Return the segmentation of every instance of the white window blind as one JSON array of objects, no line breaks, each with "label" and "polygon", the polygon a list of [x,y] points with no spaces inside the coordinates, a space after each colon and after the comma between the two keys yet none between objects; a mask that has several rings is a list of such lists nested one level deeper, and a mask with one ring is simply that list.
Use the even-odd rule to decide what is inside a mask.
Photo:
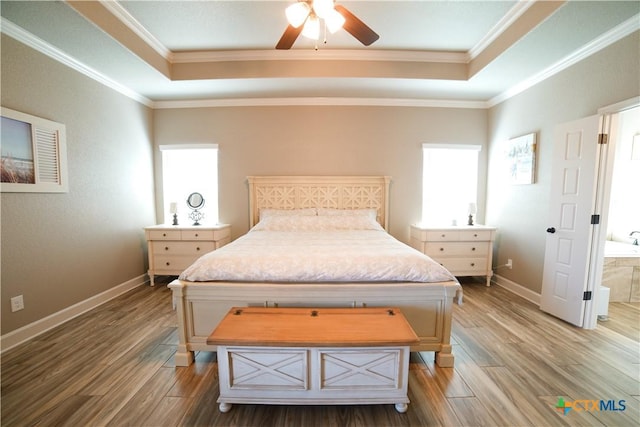
[{"label": "white window blind", "polygon": [[426,225],[437,225],[441,226],[457,224],[461,225],[466,224],[471,204],[476,205],[477,201],[478,169],[478,154],[481,149],[481,145],[439,144],[423,144],[423,183],[422,223]]},{"label": "white window blind", "polygon": [[177,144],[175,145],[161,145],[160,149],[162,153],[163,199],[164,223],[172,223],[173,215],[170,211],[171,204],[176,202],[179,225],[188,225],[193,223],[188,216],[191,211],[188,207],[186,201],[189,195],[194,192],[201,193],[206,203],[200,211],[204,214],[204,219],[200,223],[205,224],[218,224],[218,144]]}]

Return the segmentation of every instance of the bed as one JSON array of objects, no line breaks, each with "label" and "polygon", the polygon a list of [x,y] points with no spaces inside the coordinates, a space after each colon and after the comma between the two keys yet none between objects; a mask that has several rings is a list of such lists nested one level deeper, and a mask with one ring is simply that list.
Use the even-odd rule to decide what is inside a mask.
[{"label": "bed", "polygon": [[[461,288],[454,276],[428,257],[391,237],[387,232],[390,178],[386,176],[248,176],[250,217],[248,233],[229,244],[200,258],[169,285],[177,314],[179,342],[175,358],[176,366],[187,366],[192,363],[195,351],[216,351],[216,346],[206,344],[206,339],[231,307],[246,306],[277,307],[365,307],[388,306],[400,308],[420,339],[419,344],[412,346],[411,351],[434,351],[437,365],[444,367],[453,367],[454,358],[451,352],[450,335],[454,299],[461,301]],[[340,254],[336,257],[335,241],[341,242]],[[351,262],[356,258],[365,260],[365,266]],[[396,271],[403,263],[403,272]]]}]

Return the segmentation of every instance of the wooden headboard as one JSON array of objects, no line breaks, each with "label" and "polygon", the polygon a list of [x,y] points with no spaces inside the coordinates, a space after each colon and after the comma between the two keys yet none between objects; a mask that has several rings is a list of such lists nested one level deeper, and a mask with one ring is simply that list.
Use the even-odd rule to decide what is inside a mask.
[{"label": "wooden headboard", "polygon": [[295,209],[319,207],[341,209],[377,209],[377,220],[387,231],[388,227],[389,187],[391,178],[387,176],[248,176],[250,203],[250,227],[254,226],[259,220],[259,213],[261,208],[280,209]]}]

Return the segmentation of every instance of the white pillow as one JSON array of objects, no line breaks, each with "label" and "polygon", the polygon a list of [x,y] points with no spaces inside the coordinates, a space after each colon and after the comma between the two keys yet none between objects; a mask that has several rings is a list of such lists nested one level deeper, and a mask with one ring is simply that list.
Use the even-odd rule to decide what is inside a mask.
[{"label": "white pillow", "polygon": [[274,216],[265,218],[252,228],[252,231],[324,231],[347,230],[373,230],[384,231],[381,225],[376,221],[370,217],[353,215],[354,216]]},{"label": "white pillow", "polygon": [[265,218],[277,216],[317,216],[317,208],[289,209],[280,209],[262,208],[259,212],[260,221]]},{"label": "white pillow", "polygon": [[318,216],[365,216],[376,220],[377,214],[377,209],[373,208],[369,209],[344,209],[322,208],[322,207],[317,209]]}]

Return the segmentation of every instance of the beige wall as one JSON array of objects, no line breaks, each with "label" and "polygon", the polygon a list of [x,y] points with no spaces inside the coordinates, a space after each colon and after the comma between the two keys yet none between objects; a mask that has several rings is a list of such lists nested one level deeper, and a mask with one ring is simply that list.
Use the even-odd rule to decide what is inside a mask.
[{"label": "beige wall", "polygon": [[[145,248],[142,227],[154,222],[154,213],[151,110],[3,35],[2,39],[1,106],[66,124],[69,183],[69,192],[61,194],[15,193],[1,193],[1,321],[3,334],[43,318],[145,273]],[[14,313],[10,311],[10,297],[24,295],[25,309]]]},{"label": "beige wall", "polygon": [[[390,198],[390,233],[401,240],[408,241],[408,225],[420,220],[421,206],[422,143],[429,142],[486,144],[486,111],[478,109],[419,108],[384,107],[299,106],[295,107],[253,107],[156,110],[154,114],[155,145],[201,142],[219,143],[220,221],[232,224],[233,237],[237,237],[247,231],[249,222],[246,175],[392,175]],[[481,154],[481,177],[480,199],[484,200],[486,153],[485,148]],[[161,212],[161,193],[159,188],[156,195],[157,211]],[[156,173],[160,170],[160,152],[156,149]]]},{"label": "beige wall", "polygon": [[[554,126],[561,123],[597,114],[599,108],[640,95],[640,32],[631,35],[547,80],[491,109],[489,113],[489,168],[487,208],[487,222],[499,227],[496,264],[505,264],[508,258],[513,259],[513,270],[500,269],[499,274],[537,293],[541,292],[549,197],[552,184],[551,177]],[[538,137],[537,170],[537,182],[531,185],[505,187],[501,184],[500,163],[503,152],[501,147],[505,140],[535,131]]]}]

